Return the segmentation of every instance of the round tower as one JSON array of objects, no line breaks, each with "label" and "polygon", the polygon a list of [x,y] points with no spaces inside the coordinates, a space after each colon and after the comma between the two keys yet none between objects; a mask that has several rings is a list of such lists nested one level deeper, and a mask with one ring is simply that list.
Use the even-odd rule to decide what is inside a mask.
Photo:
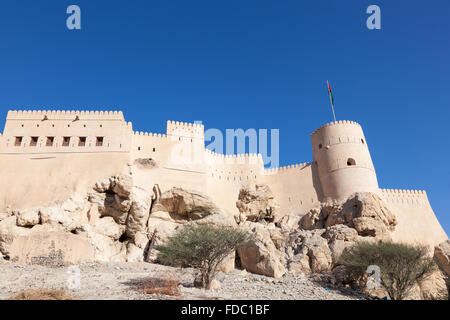
[{"label": "round tower", "polygon": [[351,121],[337,121],[325,125],[314,131],[311,135],[312,148],[314,161],[322,190],[323,200],[332,199],[343,199],[355,192],[366,192],[379,193],[377,178],[365,137],[362,128],[358,123]]}]

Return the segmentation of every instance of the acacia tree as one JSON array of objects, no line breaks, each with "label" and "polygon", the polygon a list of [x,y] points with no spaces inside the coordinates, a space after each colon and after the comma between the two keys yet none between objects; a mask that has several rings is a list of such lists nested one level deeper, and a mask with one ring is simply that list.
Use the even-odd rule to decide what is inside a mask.
[{"label": "acacia tree", "polygon": [[364,274],[369,266],[378,266],[380,271],[379,278],[379,284],[386,290],[391,300],[401,300],[405,298],[417,282],[427,278],[432,272],[436,270],[436,265],[431,257],[429,257],[427,247],[423,246],[418,246],[389,242],[382,242],[380,241],[376,243],[359,242],[343,252],[339,260],[339,264],[349,267],[357,271],[361,277]]},{"label": "acacia tree", "polygon": [[236,249],[252,245],[255,241],[254,236],[246,231],[233,227],[206,225],[186,225],[164,244],[160,245],[155,248],[158,252],[157,258],[161,263],[178,267],[193,267],[199,269],[199,273],[194,284],[197,286],[209,289],[219,264]]}]

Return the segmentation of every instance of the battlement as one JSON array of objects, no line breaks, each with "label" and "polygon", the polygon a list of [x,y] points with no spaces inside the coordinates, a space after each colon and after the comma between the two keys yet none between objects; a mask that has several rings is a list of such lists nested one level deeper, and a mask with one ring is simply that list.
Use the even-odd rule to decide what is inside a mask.
[{"label": "battlement", "polygon": [[383,193],[397,195],[401,194],[414,195],[426,195],[426,191],[424,190],[413,190],[395,189],[380,189],[382,192]]},{"label": "battlement", "polygon": [[382,198],[384,199],[386,203],[405,205],[413,204],[414,205],[428,205],[428,198],[425,190],[413,190],[391,189],[380,189]]},{"label": "battlement", "polygon": [[284,166],[276,168],[266,169],[264,170],[264,174],[267,175],[277,174],[277,173],[281,172],[285,172],[289,171],[293,169],[302,169],[306,167],[311,165],[310,161],[306,163],[302,163]]},{"label": "battlement", "polygon": [[263,164],[262,154],[253,153],[249,154],[248,153],[244,154],[231,154],[227,155],[221,154],[216,153],[208,149],[205,149],[206,159],[210,164],[236,165],[245,165],[243,164],[256,165]]},{"label": "battlement", "polygon": [[167,136],[166,134],[156,133],[146,132],[140,131],[136,131],[132,133],[136,136],[146,136],[156,138],[167,138]]},{"label": "battlement", "polygon": [[73,110],[10,110],[7,115],[7,120],[44,120],[46,116],[48,120],[73,120],[77,115],[80,119],[87,120],[117,120],[124,121],[124,117],[122,111],[95,111]]},{"label": "battlement", "polygon": [[204,139],[204,125],[195,123],[188,123],[176,121],[172,121],[168,120],[167,123],[167,135],[174,136],[191,138]]},{"label": "battlement", "polygon": [[328,123],[320,127],[319,128],[312,132],[311,136],[316,134],[320,132],[322,129],[337,125],[349,125],[361,127],[362,126],[358,123],[354,121],[344,120],[338,120],[340,121],[332,122]]}]

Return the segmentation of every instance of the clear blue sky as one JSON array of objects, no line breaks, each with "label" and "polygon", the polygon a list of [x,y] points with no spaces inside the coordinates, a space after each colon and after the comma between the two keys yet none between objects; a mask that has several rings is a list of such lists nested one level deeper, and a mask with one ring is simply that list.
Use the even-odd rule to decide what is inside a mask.
[{"label": "clear blue sky", "polygon": [[[164,132],[167,119],[186,121],[202,120],[207,128],[280,128],[280,165],[312,161],[309,135],[314,129],[332,120],[325,81],[330,80],[334,91],[337,119],[355,120],[363,125],[381,188],[426,189],[435,212],[448,234],[450,230],[450,168],[449,164],[450,84],[450,1],[385,0],[379,1],[291,0],[287,1],[245,0],[153,0],[142,1],[58,0],[27,1],[16,0],[0,2],[0,124],[2,128],[8,109],[98,109],[123,110],[128,121],[132,121],[135,130]],[[80,5],[82,13],[82,31],[69,31],[66,27],[66,7],[71,4]],[[381,7],[382,31],[366,29],[366,8],[373,3]]]}]

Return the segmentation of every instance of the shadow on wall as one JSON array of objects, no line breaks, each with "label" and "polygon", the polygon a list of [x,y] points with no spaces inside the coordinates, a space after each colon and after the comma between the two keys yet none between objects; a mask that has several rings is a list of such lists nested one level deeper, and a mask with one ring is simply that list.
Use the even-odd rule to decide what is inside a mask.
[{"label": "shadow on wall", "polygon": [[316,163],[314,162],[313,162],[309,165],[311,165],[312,176],[313,182],[313,186],[315,190],[319,201],[322,202],[324,197],[323,191],[321,185],[318,172],[318,167]]}]

